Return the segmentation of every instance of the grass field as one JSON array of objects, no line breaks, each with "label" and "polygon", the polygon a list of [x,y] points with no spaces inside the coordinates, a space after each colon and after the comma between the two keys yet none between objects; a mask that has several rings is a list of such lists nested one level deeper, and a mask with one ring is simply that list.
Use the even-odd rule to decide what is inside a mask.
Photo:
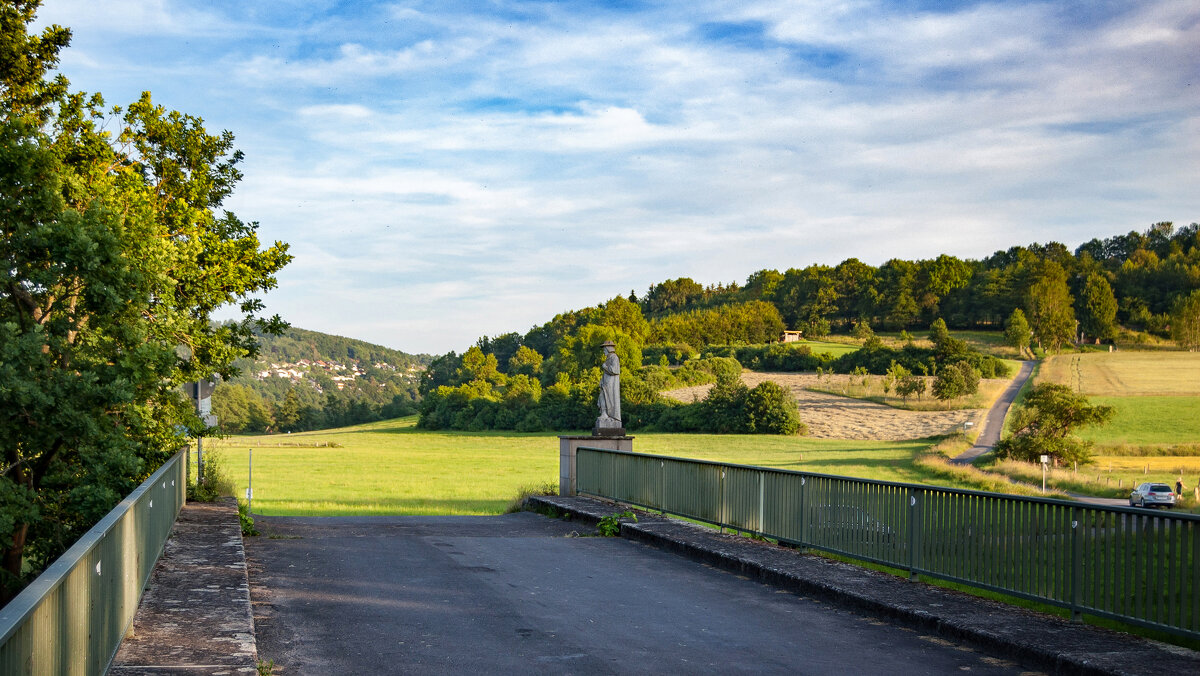
[{"label": "grass field", "polygon": [[1157,351],[1120,351],[1057,355],[1047,358],[1039,367],[1036,381],[1064,384],[1090,397],[1093,403],[1111,405],[1116,409],[1116,416],[1108,425],[1081,430],[1078,436],[1094,441],[1102,452],[1119,454],[1121,447],[1186,444],[1200,442],[1200,353]]},{"label": "grass field", "polygon": [[[416,429],[413,417],[352,427],[298,434],[232,438],[207,442],[204,449],[218,453],[239,497],[244,497],[247,484],[249,449],[254,449],[254,512],[271,515],[469,514],[500,514],[523,487],[558,484],[558,439],[552,434],[433,432]],[[915,464],[914,457],[931,445],[926,441],[886,442],[841,441],[769,436],[637,434],[634,449],[643,452],[904,482],[945,484],[937,475]]]},{"label": "grass field", "polygon": [[808,346],[811,350],[813,354],[829,353],[835,358],[845,354],[857,351],[861,346],[859,341],[847,342],[817,341],[801,341],[795,344]]},{"label": "grass field", "polygon": [[1090,396],[1091,403],[1114,406],[1116,413],[1114,419],[1107,425],[1081,430],[1079,436],[1093,441],[1099,446],[1135,444],[1146,445],[1167,445],[1200,441],[1200,397],[1176,396],[1130,396],[1122,397]]}]

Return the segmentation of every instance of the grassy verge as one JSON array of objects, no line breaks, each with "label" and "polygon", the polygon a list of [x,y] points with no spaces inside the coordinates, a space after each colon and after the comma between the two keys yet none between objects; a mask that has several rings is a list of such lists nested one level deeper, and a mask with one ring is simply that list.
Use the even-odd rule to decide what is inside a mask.
[{"label": "grassy verge", "polygon": [[[1195,488],[1200,482],[1200,457],[1164,456],[1142,457],[1112,456],[1097,456],[1092,464],[1074,468],[1048,468],[1046,475],[1046,486],[1050,489],[1063,492],[1118,499],[1128,498],[1132,489],[1141,483],[1151,481],[1164,483],[1173,487],[1177,478],[1181,476],[1186,487],[1178,508],[1200,514]],[[1015,481],[1040,485],[1043,470],[1039,464],[1010,460],[1000,460],[983,467],[987,472],[1005,476]]]}]

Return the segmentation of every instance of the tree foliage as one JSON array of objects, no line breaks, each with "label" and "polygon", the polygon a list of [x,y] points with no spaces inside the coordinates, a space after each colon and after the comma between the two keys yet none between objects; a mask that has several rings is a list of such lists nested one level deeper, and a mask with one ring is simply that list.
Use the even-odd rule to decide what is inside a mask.
[{"label": "tree foliage", "polygon": [[1083,427],[1103,424],[1111,420],[1116,411],[1110,406],[1092,406],[1086,396],[1076,393],[1068,387],[1050,383],[1042,383],[1031,389],[1013,415],[1012,434],[1001,441],[996,448],[998,457],[1008,457],[1028,461],[1036,461],[1041,454],[1049,455],[1062,463],[1090,461],[1090,443],[1075,436],[1074,432]]},{"label": "tree foliage", "polygon": [[1029,347],[1032,334],[1030,327],[1023,311],[1019,308],[1014,308],[1006,322],[1004,335],[1006,344],[1023,352]]},{"label": "tree foliage", "polygon": [[1078,315],[1080,320],[1080,330],[1084,335],[1093,339],[1097,342],[1114,338],[1117,332],[1117,302],[1110,284],[1102,274],[1092,273],[1087,278],[1079,297]]},{"label": "tree foliage", "polygon": [[977,392],[981,376],[980,372],[967,361],[959,361],[945,366],[939,370],[932,384],[932,393],[938,399],[943,401],[955,398],[971,395]]},{"label": "tree foliage", "polygon": [[1181,347],[1193,351],[1200,346],[1200,289],[1177,301],[1172,317],[1171,326],[1172,336]]},{"label": "tree foliage", "polygon": [[[253,330],[280,330],[278,318],[258,319],[262,306],[252,295],[275,285],[274,275],[290,258],[283,243],[260,250],[255,226],[220,208],[241,176],[231,134],[209,135],[200,119],[154,105],[148,93],[124,109],[107,109],[101,97],[70,92],[66,78],[52,74],[60,50],[69,43],[69,31],[55,25],[29,36],[37,1],[0,6],[0,259],[0,445],[5,468],[0,480],[0,551],[3,561],[2,595],[9,597],[20,587],[24,559],[37,571],[178,448],[180,424],[199,434],[201,426],[178,388],[181,383],[235,372],[233,361],[256,352]],[[215,309],[234,303],[242,312],[242,320],[218,325],[210,319]]]},{"label": "tree foliage", "polygon": [[1035,336],[1041,345],[1048,350],[1054,352],[1071,342],[1075,329],[1075,317],[1072,305],[1073,299],[1068,288],[1066,271],[1055,261],[1045,261],[1039,267],[1034,280],[1029,289],[1026,301],[1029,319]]}]

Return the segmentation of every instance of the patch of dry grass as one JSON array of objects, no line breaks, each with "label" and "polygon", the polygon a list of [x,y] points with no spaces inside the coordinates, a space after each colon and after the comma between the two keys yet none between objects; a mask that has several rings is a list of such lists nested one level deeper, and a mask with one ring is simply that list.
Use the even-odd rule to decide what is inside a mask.
[{"label": "patch of dry grass", "polygon": [[810,386],[809,390],[870,401],[899,409],[918,411],[936,411],[990,408],[1011,381],[1010,379],[982,379],[977,394],[944,401],[934,398],[929,392],[932,388],[933,377],[926,377],[927,393],[920,398],[903,399],[895,394],[894,384],[888,393],[884,391],[884,376],[830,374],[819,377],[816,385]]}]

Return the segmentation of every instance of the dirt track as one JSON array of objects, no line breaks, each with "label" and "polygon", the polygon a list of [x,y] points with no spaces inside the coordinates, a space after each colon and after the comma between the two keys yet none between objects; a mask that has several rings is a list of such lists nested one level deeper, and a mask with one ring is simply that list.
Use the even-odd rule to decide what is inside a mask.
[{"label": "dirt track", "polygon": [[[744,372],[742,379],[750,388],[768,379],[789,389],[797,399],[801,418],[809,428],[809,437],[834,439],[877,440],[896,440],[913,439],[948,433],[961,428],[964,422],[971,421],[977,425],[986,411],[981,409],[929,412],[901,410],[867,401],[808,391],[806,387],[819,385],[824,388],[834,388],[846,376],[826,375],[819,382],[816,375],[809,374]],[[687,402],[704,398],[712,385],[703,385],[664,392],[663,395]]]}]

